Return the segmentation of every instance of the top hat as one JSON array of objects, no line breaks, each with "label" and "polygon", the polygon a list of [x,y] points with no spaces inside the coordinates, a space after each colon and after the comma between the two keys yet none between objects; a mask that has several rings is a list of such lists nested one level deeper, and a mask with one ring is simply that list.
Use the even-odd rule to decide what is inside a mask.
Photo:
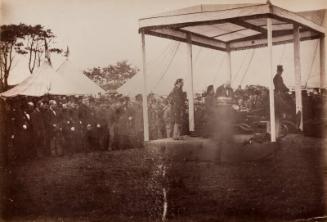
[{"label": "top hat", "polygon": [[281,65],[277,65],[277,71],[283,71],[283,66]]}]

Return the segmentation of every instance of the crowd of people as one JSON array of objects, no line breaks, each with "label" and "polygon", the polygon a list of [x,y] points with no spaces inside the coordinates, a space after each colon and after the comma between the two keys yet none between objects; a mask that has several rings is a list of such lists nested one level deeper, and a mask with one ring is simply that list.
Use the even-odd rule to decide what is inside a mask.
[{"label": "crowd of people", "polygon": [[142,122],[142,108],[137,101],[131,103],[127,97],[108,97],[106,101],[104,98],[80,97],[61,97],[57,96],[53,97],[46,96],[41,98],[21,97],[9,99],[5,100],[5,123],[6,133],[5,131],[8,158],[21,159],[46,156],[58,156],[80,152],[86,152],[94,150],[103,150],[124,149],[130,147],[133,139],[133,146],[139,147],[143,139],[143,130],[141,136],[139,132],[143,125],[139,126],[140,118]]},{"label": "crowd of people", "polygon": [[[142,148],[144,138],[143,123],[142,94],[131,98],[114,93],[99,98],[66,96],[22,97],[9,98],[3,101],[5,109],[5,152],[7,157],[13,159],[22,159],[39,157],[68,155],[80,152],[88,152],[96,150],[113,150],[133,148]],[[246,86],[243,90],[240,86],[234,91],[228,82],[215,89],[213,85],[208,86],[206,92],[195,97],[195,135],[206,137],[215,136],[228,137],[227,133],[233,133],[233,123],[244,121],[244,114],[255,114],[264,119],[269,119],[269,93],[267,88],[260,86]],[[148,98],[148,107],[150,140],[171,137],[178,140],[189,133],[188,108],[187,94],[183,91],[183,79],[177,79],[169,96],[161,97],[150,94]],[[317,109],[307,108],[323,103],[318,101],[321,96],[317,90],[303,96],[305,112],[309,119],[317,114]],[[281,79],[277,79],[275,89],[279,89],[277,85],[284,88],[284,93],[288,93]]]}]

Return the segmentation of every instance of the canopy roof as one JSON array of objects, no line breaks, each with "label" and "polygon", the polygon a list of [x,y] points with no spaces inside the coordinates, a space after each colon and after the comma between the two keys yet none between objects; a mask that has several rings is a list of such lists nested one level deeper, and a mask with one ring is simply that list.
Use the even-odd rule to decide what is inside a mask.
[{"label": "canopy roof", "polygon": [[57,95],[78,95],[85,94],[82,89],[79,88],[75,85],[69,80],[60,75],[45,61],[33,74],[28,77],[22,82],[8,91],[4,92],[0,95],[4,97],[12,97],[20,95],[33,96],[42,96],[46,94]]},{"label": "canopy roof", "polygon": [[184,42],[191,41],[192,44],[224,51],[230,51],[251,48],[263,47],[267,45],[267,18],[272,18],[273,40],[274,45],[286,43],[293,41],[293,25],[300,25],[301,40],[308,40],[320,38],[325,35],[325,29],[320,22],[322,19],[317,17],[324,15],[324,11],[316,11],[301,13],[292,12],[268,3],[266,4],[238,4],[216,5],[200,5],[172,11],[151,16],[139,20],[139,31],[146,34],[175,40]]},{"label": "canopy roof", "polygon": [[85,94],[92,95],[96,95],[105,93],[105,91],[90,79],[86,76],[80,71],[74,67],[72,63],[67,59],[60,66],[57,70],[58,73],[66,79],[70,80],[70,82],[72,82],[85,92]]}]

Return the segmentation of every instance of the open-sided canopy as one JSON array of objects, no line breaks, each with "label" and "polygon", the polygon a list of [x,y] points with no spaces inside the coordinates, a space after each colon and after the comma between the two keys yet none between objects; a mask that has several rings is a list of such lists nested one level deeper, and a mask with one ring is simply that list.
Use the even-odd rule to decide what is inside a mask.
[{"label": "open-sided canopy", "polygon": [[86,93],[83,94],[93,95],[97,96],[96,95],[105,93],[105,91],[90,79],[86,76],[80,71],[73,66],[69,60],[65,60],[56,71],[66,79],[68,79],[76,85]]},{"label": "open-sided canopy", "polygon": [[[294,13],[268,3],[266,4],[239,4],[217,5],[201,5],[163,13],[140,19],[139,22],[140,27],[139,31],[149,35],[157,36],[184,42],[191,40],[192,44],[224,51],[230,51],[267,46],[267,22],[266,18],[272,18],[273,39],[272,40],[274,45],[292,42],[294,38],[293,31],[293,25],[300,25],[300,31],[301,41],[321,38],[325,33],[325,28],[320,25],[316,17],[319,11],[302,13]],[[323,10],[320,15],[324,15]]]},{"label": "open-sided canopy", "polygon": [[45,61],[33,74],[28,77],[22,82],[16,86],[9,90],[0,94],[1,96],[6,97],[12,97],[20,95],[33,96],[42,96],[47,94],[54,95],[81,95],[86,93],[71,82],[60,75]]}]

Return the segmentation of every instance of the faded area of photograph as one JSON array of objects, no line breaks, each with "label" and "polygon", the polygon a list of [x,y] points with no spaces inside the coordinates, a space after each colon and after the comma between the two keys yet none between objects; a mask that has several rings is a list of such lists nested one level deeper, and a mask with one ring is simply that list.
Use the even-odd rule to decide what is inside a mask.
[{"label": "faded area of photograph", "polygon": [[222,221],[230,222],[241,221],[327,221],[327,93],[326,62],[327,2],[323,0],[162,0],[1,0],[0,5],[0,221],[26,222],[53,221]]}]

